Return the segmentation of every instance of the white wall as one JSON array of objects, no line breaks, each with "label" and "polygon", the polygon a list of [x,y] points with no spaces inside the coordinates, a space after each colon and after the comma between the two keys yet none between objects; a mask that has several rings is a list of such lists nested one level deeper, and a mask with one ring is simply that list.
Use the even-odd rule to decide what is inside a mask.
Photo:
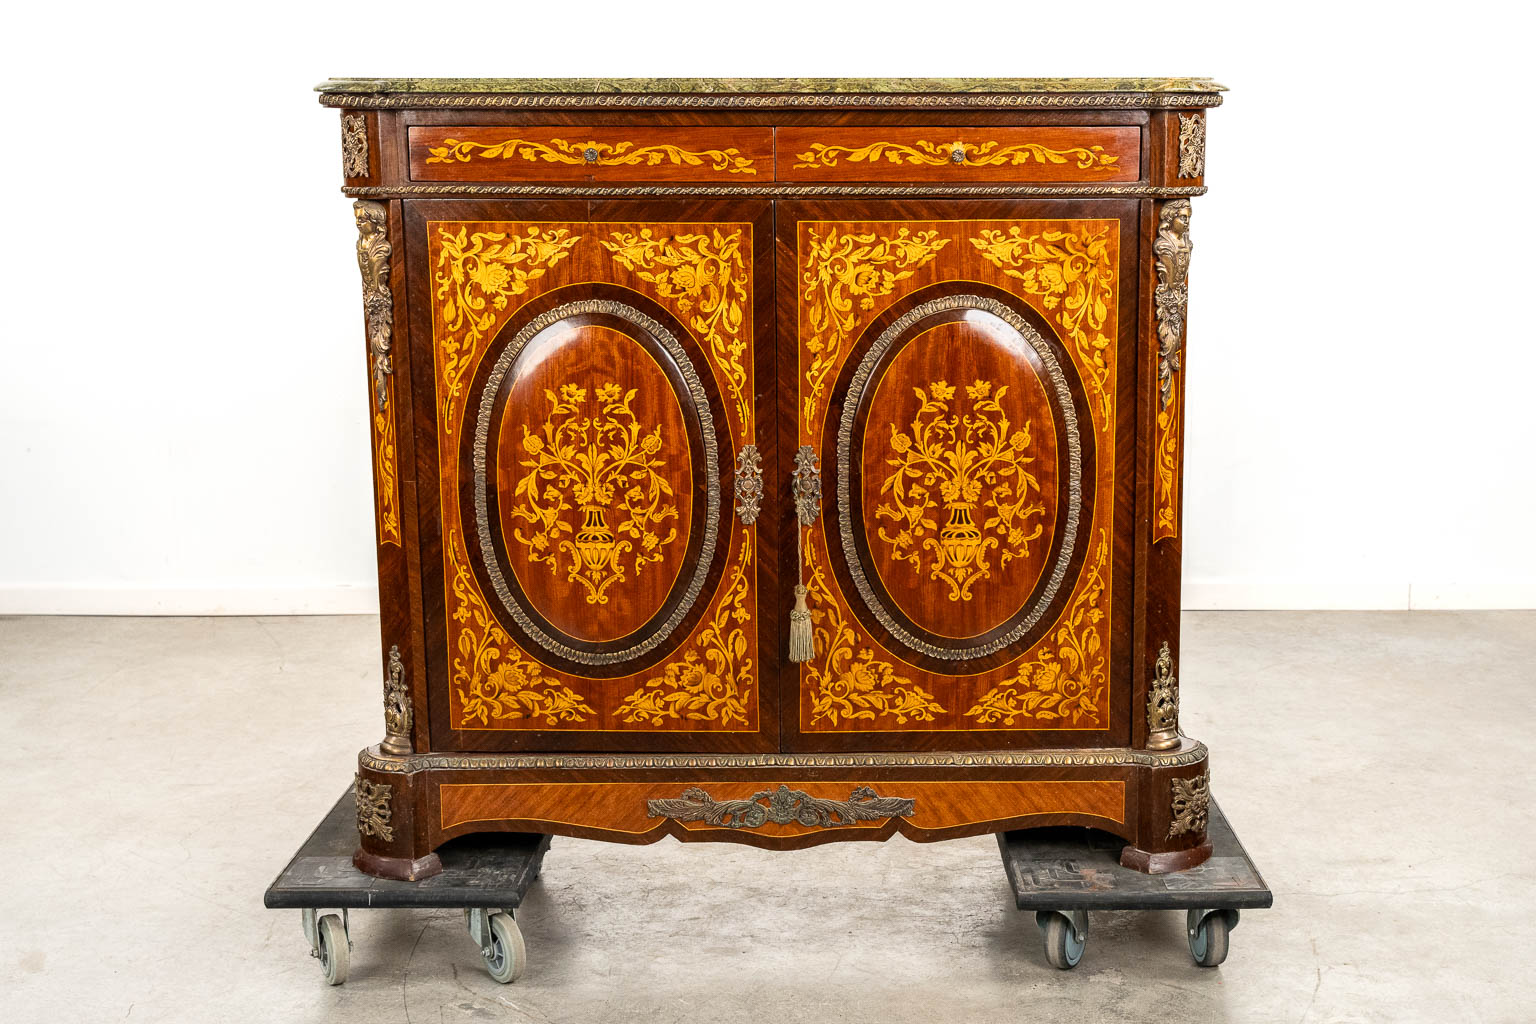
[{"label": "white wall", "polygon": [[[1211,75],[1234,90],[1210,118],[1208,196],[1196,201],[1188,371],[1186,603],[1193,607],[1391,607],[1536,606],[1536,462],[1531,414],[1536,355],[1527,298],[1533,282],[1530,132],[1519,71],[1530,31],[1466,3],[1420,15],[1407,5],[1220,5],[948,3],[932,8],[948,25],[906,20],[901,5],[777,3],[779,28],[763,23],[769,5],[375,4],[55,6],[8,16],[4,239],[0,392],[0,612],[266,612],[371,610],[374,605],[368,435],[354,228],[341,195],[337,114],[318,107],[309,87],[328,75]],[[391,16],[436,11],[440,22],[394,27]],[[1140,27],[1116,28],[1116,6]]]}]

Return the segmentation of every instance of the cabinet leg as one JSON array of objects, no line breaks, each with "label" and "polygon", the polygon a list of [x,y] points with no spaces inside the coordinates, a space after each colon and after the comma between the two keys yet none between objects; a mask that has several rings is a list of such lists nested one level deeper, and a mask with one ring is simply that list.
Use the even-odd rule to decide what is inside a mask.
[{"label": "cabinet leg", "polygon": [[353,859],[353,865],[366,874],[387,879],[418,881],[441,873],[442,865],[438,855],[426,846],[426,829],[420,813],[423,793],[419,792],[410,773],[382,772],[360,765],[355,785],[360,845]]},{"label": "cabinet leg", "polygon": [[1198,866],[1211,856],[1212,846],[1207,834],[1210,777],[1207,760],[1196,764],[1154,769],[1140,773],[1136,839],[1122,850],[1120,860],[1122,866],[1150,874],[1170,873]]}]

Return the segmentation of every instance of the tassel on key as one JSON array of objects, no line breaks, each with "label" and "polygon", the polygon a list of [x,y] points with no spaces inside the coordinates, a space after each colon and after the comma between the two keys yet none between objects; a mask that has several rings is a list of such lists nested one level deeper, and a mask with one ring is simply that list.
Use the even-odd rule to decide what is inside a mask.
[{"label": "tassel on key", "polygon": [[811,620],[806,600],[807,588],[798,583],[795,587],[795,603],[790,615],[789,658],[791,662],[804,662],[812,660],[814,656],[814,643]]},{"label": "tassel on key", "polygon": [[819,514],[821,498],[821,484],[818,459],[811,446],[800,446],[795,457],[795,468],[792,478],[792,492],[795,504],[797,524],[797,553],[799,560],[799,576],[795,588],[795,602],[790,614],[789,657],[791,662],[811,661],[815,655],[812,625],[806,598],[804,529],[814,523]]}]

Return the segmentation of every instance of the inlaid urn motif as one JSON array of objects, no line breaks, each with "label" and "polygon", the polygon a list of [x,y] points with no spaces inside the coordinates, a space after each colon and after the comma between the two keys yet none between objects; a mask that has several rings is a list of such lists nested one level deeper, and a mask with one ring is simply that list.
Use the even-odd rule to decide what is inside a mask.
[{"label": "inlaid urn motif", "polygon": [[[550,414],[537,429],[522,426],[523,472],[515,487],[511,517],[524,523],[512,531],[515,541],[528,549],[528,557],[583,588],[589,604],[607,604],[609,587],[643,572],[646,565],[662,561],[665,549],[678,538],[675,492],[665,475],[662,427],[646,427],[632,408],[639,390],[609,380],[593,391],[570,382],[544,392]],[[607,521],[611,510],[617,531]]]},{"label": "inlaid urn motif", "polygon": [[1031,470],[1031,421],[1016,425],[1005,406],[1010,387],[979,379],[963,387],[964,401],[957,398],[960,389],[941,379],[913,389],[918,408],[904,431],[891,423],[889,469],[880,489],[882,500],[875,510],[879,539],[889,545],[891,555],[931,579],[945,583],[950,601],[971,601],[973,585],[1030,553],[1030,546],[1044,532],[1040,481]]}]

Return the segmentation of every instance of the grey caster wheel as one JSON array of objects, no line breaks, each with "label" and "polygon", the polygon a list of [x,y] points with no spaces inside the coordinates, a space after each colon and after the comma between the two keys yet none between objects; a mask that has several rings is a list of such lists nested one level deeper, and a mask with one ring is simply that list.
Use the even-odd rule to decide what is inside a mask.
[{"label": "grey caster wheel", "polygon": [[304,932],[311,945],[311,955],[319,960],[328,985],[336,986],[344,983],[348,975],[351,945],[345,909],[340,917],[332,913],[318,918],[316,909],[306,908],[301,913]]},{"label": "grey caster wheel", "polygon": [[1196,964],[1202,967],[1215,967],[1221,964],[1228,956],[1230,931],[1238,922],[1239,914],[1238,910],[1209,910],[1193,909],[1187,912],[1187,936],[1190,953]]},{"label": "grey caster wheel", "polygon": [[466,922],[471,935],[479,946],[489,974],[497,983],[506,984],[516,981],[525,971],[527,960],[525,942],[511,912],[485,909],[466,909]]},{"label": "grey caster wheel", "polygon": [[1068,911],[1037,911],[1037,923],[1043,934],[1046,957],[1050,964],[1060,970],[1070,970],[1080,962],[1086,943],[1088,931],[1087,913],[1081,910]]}]

